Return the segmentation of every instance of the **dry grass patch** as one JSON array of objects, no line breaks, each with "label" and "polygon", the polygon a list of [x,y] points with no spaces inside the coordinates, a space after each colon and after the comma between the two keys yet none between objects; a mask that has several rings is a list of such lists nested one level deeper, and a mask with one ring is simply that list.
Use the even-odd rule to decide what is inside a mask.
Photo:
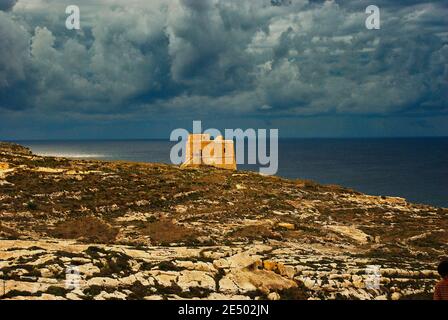
[{"label": "dry grass patch", "polygon": [[15,230],[5,226],[0,223],[0,238],[16,238],[20,236],[20,234]]},{"label": "dry grass patch", "polygon": [[141,232],[142,234],[150,236],[151,240],[158,244],[165,244],[179,242],[190,242],[194,241],[200,234],[194,230],[174,223],[172,220],[166,219],[161,219],[161,220],[148,224]]},{"label": "dry grass patch", "polygon": [[202,176],[198,179],[195,181],[202,183],[204,183],[208,185],[219,185],[226,184],[227,182],[227,177],[225,174],[221,173],[209,173],[207,174]]},{"label": "dry grass patch", "polygon": [[56,225],[54,229],[49,232],[53,237],[67,239],[76,239],[88,242],[97,243],[110,243],[114,241],[118,233],[118,229],[105,222],[102,220],[95,217],[83,217],[81,218],[62,222]]}]

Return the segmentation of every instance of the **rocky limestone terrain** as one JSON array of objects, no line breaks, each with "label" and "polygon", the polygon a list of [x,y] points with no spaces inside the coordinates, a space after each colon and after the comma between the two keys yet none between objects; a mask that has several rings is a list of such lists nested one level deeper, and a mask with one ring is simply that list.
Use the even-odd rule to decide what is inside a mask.
[{"label": "rocky limestone terrain", "polygon": [[402,198],[371,196],[337,186],[317,184],[313,182],[262,176],[257,173],[221,170],[213,168],[181,169],[176,166],[159,164],[93,161],[38,156],[18,145],[0,142],[0,299],[340,299],[430,299],[438,276],[435,269],[439,260],[448,254],[448,209],[408,203]]}]

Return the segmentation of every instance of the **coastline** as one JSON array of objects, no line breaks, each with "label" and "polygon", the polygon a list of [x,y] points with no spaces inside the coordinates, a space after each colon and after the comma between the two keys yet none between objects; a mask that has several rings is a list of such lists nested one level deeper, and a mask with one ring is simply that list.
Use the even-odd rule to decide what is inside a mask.
[{"label": "coastline", "polygon": [[[447,138],[427,139],[388,139],[279,139],[279,163],[277,175],[288,179],[306,179],[322,184],[334,184],[350,188],[366,194],[393,196],[405,198],[408,202],[425,204],[440,207],[448,207],[448,198],[446,186],[443,182],[448,178]],[[137,140],[106,141],[98,140],[97,141],[55,142],[47,141],[36,143],[22,142],[35,153],[40,155],[61,156],[70,158],[74,155],[79,159],[116,160],[171,164],[170,153],[175,143],[169,141]],[[247,171],[258,171],[262,165],[239,164],[237,169]]]}]

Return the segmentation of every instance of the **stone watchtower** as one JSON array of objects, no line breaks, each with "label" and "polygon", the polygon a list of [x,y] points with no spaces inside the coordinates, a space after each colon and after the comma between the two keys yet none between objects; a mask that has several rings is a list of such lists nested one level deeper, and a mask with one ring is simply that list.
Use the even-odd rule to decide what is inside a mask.
[{"label": "stone watchtower", "polygon": [[223,136],[219,136],[212,140],[209,134],[190,134],[187,141],[185,162],[183,163],[181,167],[197,167],[201,165],[207,165],[225,169],[236,170],[237,168],[234,147],[234,140],[223,140]]}]

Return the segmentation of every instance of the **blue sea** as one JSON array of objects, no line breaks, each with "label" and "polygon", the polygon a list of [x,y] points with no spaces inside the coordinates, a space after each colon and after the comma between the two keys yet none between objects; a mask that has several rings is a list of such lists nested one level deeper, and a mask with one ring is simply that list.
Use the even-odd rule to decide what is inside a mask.
[{"label": "blue sea", "polygon": [[[399,196],[413,202],[448,207],[448,138],[369,138],[365,139],[280,139],[279,144],[279,164],[278,175],[283,177],[309,179],[325,184],[336,184],[355,189],[368,194],[377,195]],[[90,140],[86,141],[16,141],[21,144],[31,148],[34,153],[42,155],[71,157],[80,159],[123,160],[146,162],[170,163],[170,150],[174,143],[169,141],[155,140],[97,141]],[[256,166],[238,165],[239,169],[258,170]]]}]

